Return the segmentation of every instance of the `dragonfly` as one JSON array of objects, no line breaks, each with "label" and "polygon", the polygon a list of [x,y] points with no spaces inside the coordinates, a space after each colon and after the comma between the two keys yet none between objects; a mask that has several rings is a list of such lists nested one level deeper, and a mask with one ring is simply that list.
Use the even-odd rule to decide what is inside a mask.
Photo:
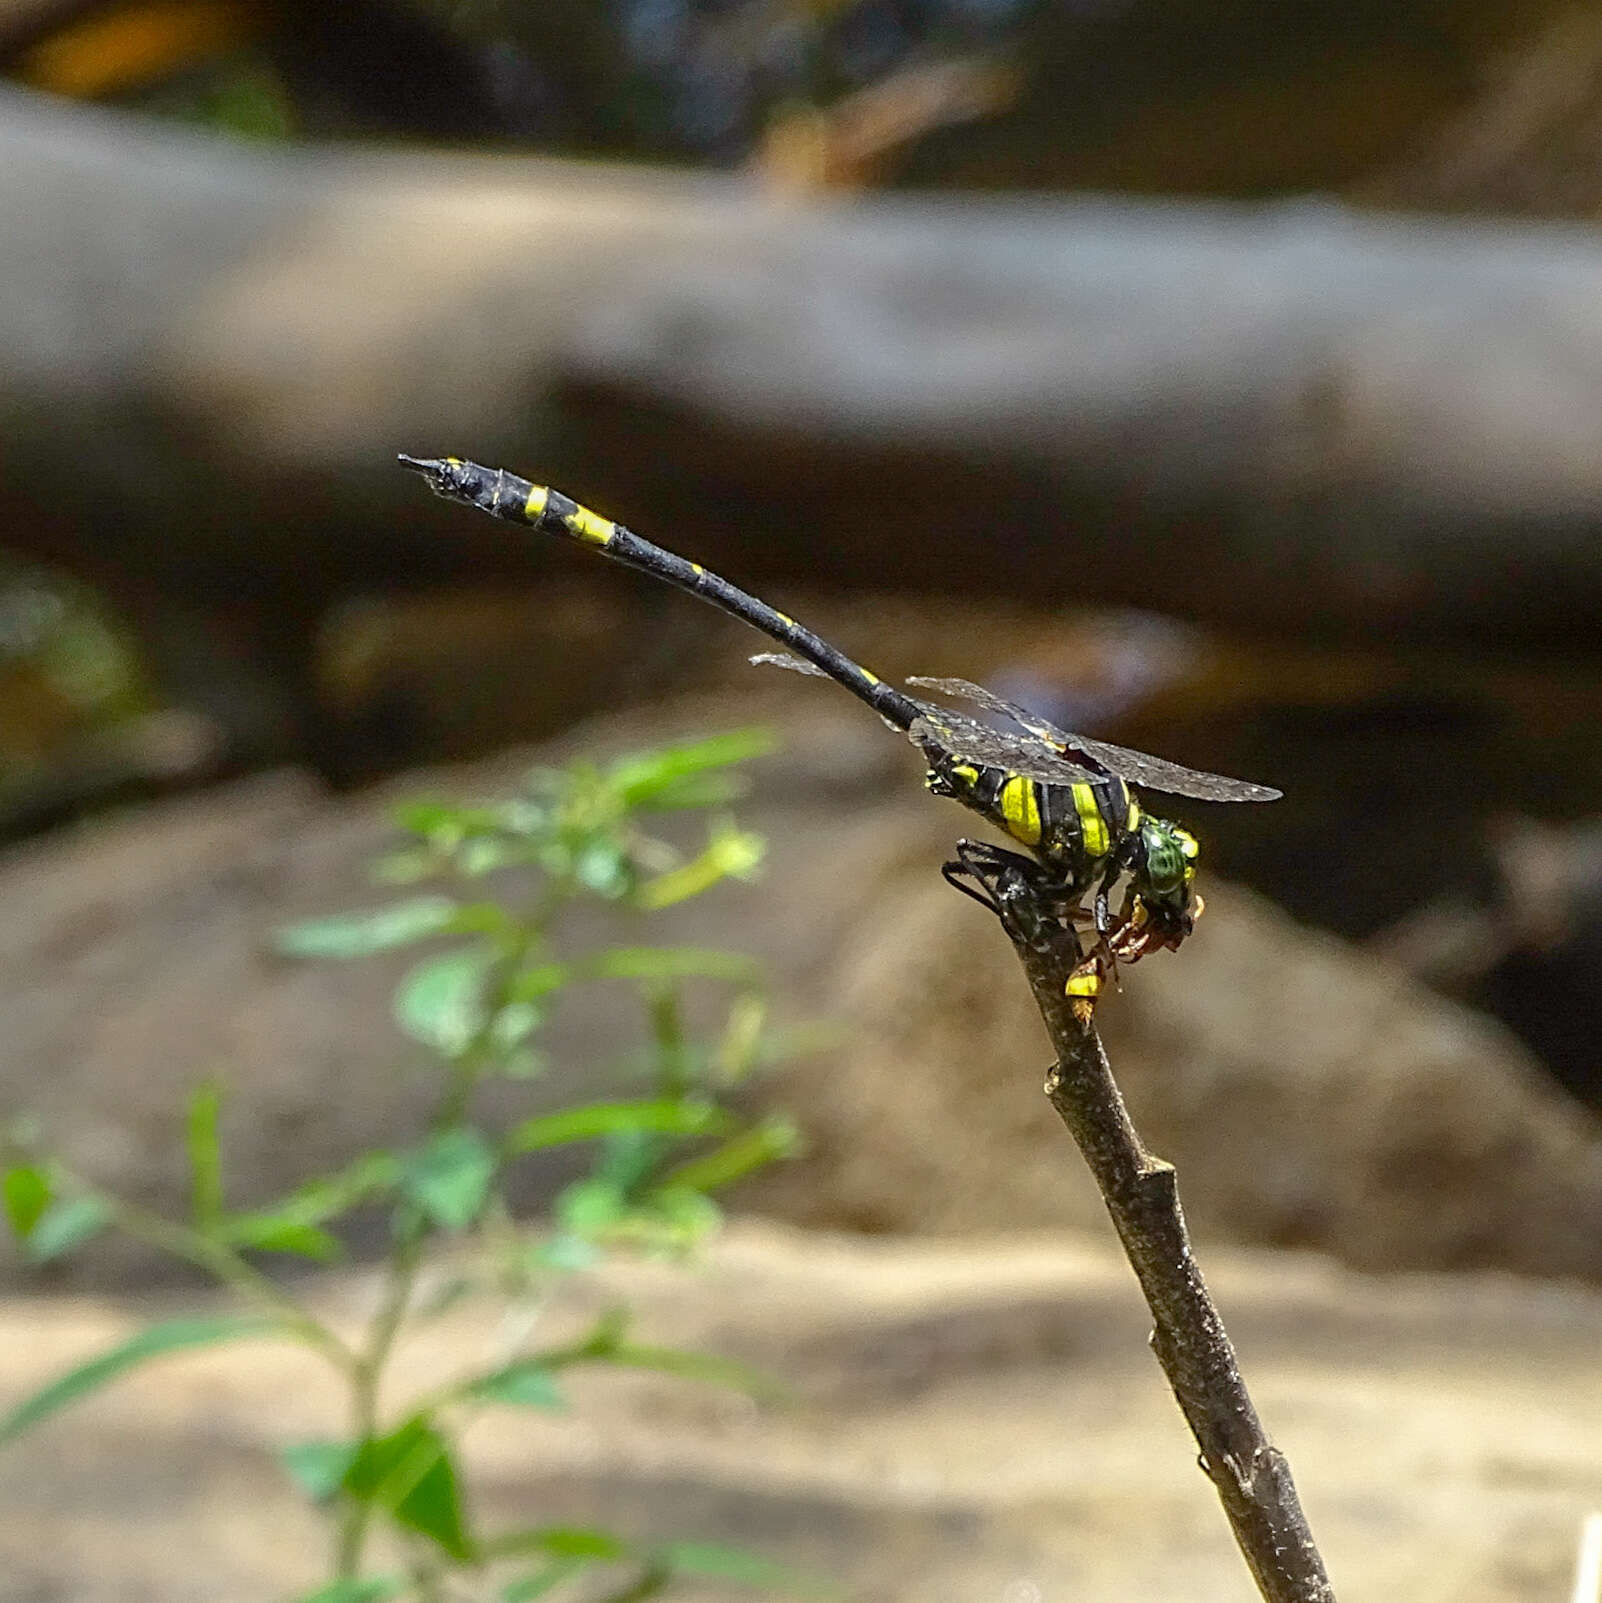
[{"label": "dragonfly", "polygon": [[[965,679],[912,677],[907,685],[972,704],[1010,729],[893,686],[790,617],[710,571],[585,508],[556,489],[458,457],[418,458],[402,455],[399,462],[422,476],[435,493],[509,522],[576,542],[689,593],[759,631],[786,650],[751,659],[835,681],[918,746],[926,761],[925,787],[978,813],[1029,854],[1031,890],[1092,923],[1097,938],[1065,984],[1076,1016],[1087,1025],[1108,973],[1157,949],[1178,949],[1205,905],[1194,889],[1200,847],[1191,831],[1146,809],[1141,790],[1212,802],[1267,802],[1281,797],[1274,788],[1200,770],[1059,728],[1034,713]],[[962,874],[990,887],[1019,855],[965,841],[961,865],[947,865],[950,881],[997,912],[1003,911],[992,889],[974,892]],[[1116,917],[1109,900],[1121,879],[1127,887]]]}]

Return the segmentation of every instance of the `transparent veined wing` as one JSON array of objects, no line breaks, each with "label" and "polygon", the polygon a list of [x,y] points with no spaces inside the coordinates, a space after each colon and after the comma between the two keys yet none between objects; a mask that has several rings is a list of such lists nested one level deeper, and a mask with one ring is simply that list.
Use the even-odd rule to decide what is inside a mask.
[{"label": "transparent veined wing", "polygon": [[829,678],[829,675],[812,663],[788,653],[772,652],[765,652],[751,655],[749,661],[755,665],[771,665],[813,677]]},{"label": "transparent veined wing", "polygon": [[1011,735],[951,709],[919,701],[920,715],[907,734],[919,746],[932,743],[961,760],[992,767],[1048,784],[1067,785],[1091,781],[1099,777],[1093,770],[1074,762],[1032,737]]},{"label": "transparent veined wing", "polygon": [[1052,724],[1017,704],[1000,697],[983,687],[961,678],[914,676],[907,679],[909,684],[935,690],[944,695],[970,700],[990,711],[1004,716],[1050,745],[1060,747],[1066,746],[1072,738]]},{"label": "transparent veined wing", "polygon": [[1146,753],[1077,735],[1066,735],[1067,750],[1082,755],[1115,773],[1137,787],[1197,799],[1227,802],[1265,802],[1280,799],[1283,793],[1278,789],[1184,766]]},{"label": "transparent veined wing", "polygon": [[1197,799],[1231,802],[1259,802],[1279,799],[1283,793],[1273,788],[1190,768],[1149,754],[1061,730],[1045,720],[975,684],[961,679],[916,677],[908,682],[970,701],[1009,718],[1038,739],[1068,756],[1081,756],[1100,769],[1114,774],[1139,787]]}]

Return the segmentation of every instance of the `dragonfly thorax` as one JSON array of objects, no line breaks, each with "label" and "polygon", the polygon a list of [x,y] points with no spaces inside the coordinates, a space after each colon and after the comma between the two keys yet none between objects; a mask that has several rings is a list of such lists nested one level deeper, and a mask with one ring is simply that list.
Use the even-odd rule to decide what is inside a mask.
[{"label": "dragonfly thorax", "polygon": [[1112,775],[1069,784],[1049,783],[1001,766],[970,761],[931,742],[923,747],[929,764],[924,781],[932,794],[958,800],[988,820],[1056,872],[1075,890],[1082,889],[1124,859],[1144,815],[1124,781]]}]

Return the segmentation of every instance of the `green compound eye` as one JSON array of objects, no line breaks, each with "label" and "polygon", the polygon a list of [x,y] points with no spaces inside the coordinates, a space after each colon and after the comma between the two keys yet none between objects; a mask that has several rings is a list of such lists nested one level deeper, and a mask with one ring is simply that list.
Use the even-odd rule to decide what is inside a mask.
[{"label": "green compound eye", "polygon": [[1143,879],[1157,897],[1172,898],[1180,894],[1193,876],[1192,862],[1196,854],[1196,842],[1188,833],[1159,819],[1148,817],[1142,823],[1141,840],[1144,863]]}]

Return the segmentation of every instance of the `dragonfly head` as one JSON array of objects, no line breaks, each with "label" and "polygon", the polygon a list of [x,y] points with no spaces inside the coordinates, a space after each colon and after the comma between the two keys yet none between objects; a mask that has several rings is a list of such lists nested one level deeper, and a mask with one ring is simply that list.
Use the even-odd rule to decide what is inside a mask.
[{"label": "dragonfly head", "polygon": [[1193,889],[1199,846],[1194,836],[1176,824],[1147,814],[1142,817],[1130,855],[1131,878],[1122,917],[1132,933],[1138,929],[1142,949],[1161,946],[1176,947],[1190,932],[1202,906]]}]

